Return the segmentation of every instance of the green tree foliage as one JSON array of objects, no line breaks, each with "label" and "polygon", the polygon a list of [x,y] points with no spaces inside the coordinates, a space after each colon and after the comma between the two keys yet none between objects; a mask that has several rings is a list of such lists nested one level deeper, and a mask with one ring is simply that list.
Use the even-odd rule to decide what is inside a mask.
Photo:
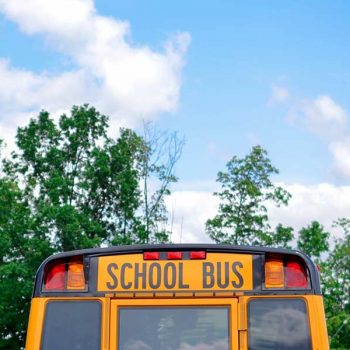
[{"label": "green tree foliage", "polygon": [[[120,129],[119,138],[111,139],[108,135],[108,118],[89,106],[72,107],[70,115],[63,114],[57,122],[44,110],[37,118],[31,119],[27,126],[18,129],[16,140],[18,148],[8,160],[4,161],[0,183],[0,349],[18,349],[24,346],[24,342],[29,305],[35,273],[41,262],[51,253],[111,244],[151,243],[168,241],[169,235],[165,228],[167,216],[163,198],[170,193],[169,185],[176,180],[173,171],[180,152],[177,136],[165,139],[143,138],[130,129]],[[166,151],[170,158],[159,156]],[[144,211],[146,203],[149,209]]]},{"label": "green tree foliage", "polygon": [[330,337],[332,349],[350,349],[350,220],[343,218],[336,221],[335,226],[342,229],[342,238],[336,240],[335,247],[330,253],[329,257],[321,264],[321,278],[323,289],[325,307],[328,331]]},{"label": "green tree foliage", "polygon": [[[154,174],[162,182],[167,178],[173,179],[172,170],[163,165],[145,164],[144,159],[150,158],[155,150],[141,137],[129,129],[121,129],[119,139],[113,140],[107,136],[108,119],[93,108],[83,106],[73,108],[70,116],[62,115],[57,125],[47,112],[41,112],[38,118],[30,121],[29,125],[18,130],[17,141],[19,152],[13,154],[13,159],[6,163],[5,170],[7,174],[16,180],[24,183],[26,198],[36,215],[39,215],[54,236],[56,250],[63,251],[98,246],[103,243],[124,244],[152,242],[158,241],[155,225],[160,220],[158,206],[169,192],[169,179],[157,192],[157,206],[153,205],[146,219],[140,210],[145,202],[143,198],[145,191],[139,187],[141,180],[148,181],[150,174]],[[153,223],[153,227],[149,226],[145,237],[142,223],[147,220]],[[161,214],[166,215],[164,206]],[[163,236],[161,241],[168,240]]]},{"label": "green tree foliage", "polygon": [[53,251],[47,238],[45,231],[38,221],[31,213],[30,208],[24,197],[23,193],[14,182],[6,178],[1,178],[0,183],[0,298],[0,349],[20,349],[24,343],[27,320],[34,277],[37,269],[43,258],[51,254]]},{"label": "green tree foliage", "polygon": [[218,173],[217,181],[221,184],[222,190],[213,194],[220,198],[219,212],[213,219],[209,219],[206,223],[206,230],[210,237],[217,243],[238,244],[269,245],[279,245],[286,246],[288,241],[293,237],[292,228],[285,228],[281,225],[277,226],[276,233],[272,231],[268,221],[266,204],[269,200],[278,206],[287,204],[291,194],[282,188],[273,184],[270,177],[279,171],[272,165],[270,160],[267,156],[267,152],[259,146],[255,146],[248,155],[241,159],[235,156],[227,163],[227,171]]},{"label": "green tree foliage", "polygon": [[266,236],[266,240],[265,244],[268,246],[273,246],[287,248],[291,249],[291,245],[290,243],[294,237],[293,230],[293,228],[289,226],[283,226],[282,224],[278,224],[276,228],[275,227],[275,232],[271,234]]},{"label": "green tree foliage", "polygon": [[330,234],[324,230],[324,228],[318,221],[313,221],[310,225],[300,230],[299,233],[297,245],[298,249],[299,249],[311,257],[320,258],[321,253],[328,251],[329,246],[328,241]]}]

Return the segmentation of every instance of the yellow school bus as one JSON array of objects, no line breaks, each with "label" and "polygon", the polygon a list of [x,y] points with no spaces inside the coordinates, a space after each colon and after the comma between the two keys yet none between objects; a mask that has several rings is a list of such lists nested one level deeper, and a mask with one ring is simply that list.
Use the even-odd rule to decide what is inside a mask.
[{"label": "yellow school bus", "polygon": [[329,349],[318,271],[310,259],[300,252],[280,249],[223,245],[151,245],[127,246],[82,250],[54,255],[43,262],[37,273],[29,320],[26,344],[26,350],[235,350],[312,350],[324,350]]}]

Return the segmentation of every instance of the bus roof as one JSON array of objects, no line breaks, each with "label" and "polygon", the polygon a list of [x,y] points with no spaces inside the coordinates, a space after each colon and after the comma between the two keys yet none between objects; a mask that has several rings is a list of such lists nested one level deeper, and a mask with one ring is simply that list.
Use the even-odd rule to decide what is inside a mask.
[{"label": "bus roof", "polygon": [[[33,296],[36,297],[52,295],[63,295],[59,293],[48,293],[42,290],[45,275],[45,271],[48,266],[58,261],[62,261],[78,257],[84,257],[85,268],[89,268],[88,279],[88,283],[90,287],[87,293],[82,294],[76,291],[66,292],[67,296],[72,295],[103,295],[100,293],[91,292],[90,289],[94,290],[97,285],[97,273],[98,257],[104,257],[131,254],[142,254],[146,252],[180,252],[203,251],[207,253],[221,253],[244,254],[253,256],[254,278],[261,281],[264,279],[264,272],[262,271],[266,257],[276,256],[296,258],[303,262],[308,272],[308,276],[310,283],[310,288],[306,291],[293,290],[293,294],[321,294],[318,270],[310,258],[301,252],[296,250],[291,250],[283,248],[277,248],[253,246],[242,246],[209,244],[145,244],[141,245],[115,246],[103,248],[97,248],[78,250],[55,254],[49,257],[42,263],[37,272]],[[276,293],[276,291],[272,291],[260,290],[259,293],[263,294]],[[255,293],[258,291],[254,290],[250,293]]]}]

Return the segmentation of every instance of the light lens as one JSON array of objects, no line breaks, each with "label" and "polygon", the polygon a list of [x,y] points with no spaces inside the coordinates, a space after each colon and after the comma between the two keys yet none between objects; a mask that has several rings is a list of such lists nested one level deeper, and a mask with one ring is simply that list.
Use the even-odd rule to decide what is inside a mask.
[{"label": "light lens", "polygon": [[45,290],[64,290],[65,288],[66,267],[64,263],[60,263],[62,264],[53,265],[48,271],[45,280]]},{"label": "light lens", "polygon": [[168,252],[167,255],[167,259],[170,260],[181,260],[182,258],[182,252]]},{"label": "light lens", "polygon": [[85,281],[83,263],[77,262],[70,262],[68,266],[68,268],[67,289],[72,290],[81,290],[85,288]]},{"label": "light lens", "polygon": [[204,251],[191,251],[190,254],[190,259],[206,259],[206,252]]},{"label": "light lens", "polygon": [[158,252],[144,252],[143,256],[144,260],[159,260],[160,258],[160,253]]},{"label": "light lens", "polygon": [[268,288],[283,288],[284,286],[284,269],[283,262],[284,261],[280,260],[275,259],[277,260],[267,260],[265,263],[265,287]]},{"label": "light lens", "polygon": [[307,288],[308,283],[307,281],[307,277],[305,269],[302,264],[296,261],[288,261],[286,267],[286,284],[287,288]]}]

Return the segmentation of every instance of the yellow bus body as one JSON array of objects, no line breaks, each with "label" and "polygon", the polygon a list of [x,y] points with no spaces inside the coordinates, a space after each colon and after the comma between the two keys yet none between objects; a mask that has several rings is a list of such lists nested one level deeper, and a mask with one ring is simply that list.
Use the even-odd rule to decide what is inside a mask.
[{"label": "yellow bus body", "polygon": [[[142,278],[141,274],[151,267],[152,261],[146,262],[142,260],[142,252],[129,255],[125,253],[118,255],[111,254],[103,255],[103,249],[98,257],[99,261],[95,269],[98,277],[93,283],[96,289],[96,295],[88,289],[87,296],[82,292],[59,293],[41,292],[44,275],[45,263],[42,269],[42,276],[37,278],[37,292],[32,299],[25,350],[43,350],[42,342],[45,323],[45,312],[49,303],[67,301],[71,302],[86,301],[98,302],[101,306],[100,335],[100,350],[123,350],[118,348],[119,316],[118,310],[132,308],[146,308],[159,309],[164,308],[225,307],[229,312],[229,323],[230,327],[229,344],[229,350],[249,350],[249,315],[248,308],[252,300],[301,300],[305,302],[311,343],[310,348],[314,350],[325,350],[329,348],[322,296],[311,289],[304,293],[300,290],[291,292],[274,290],[269,293],[262,286],[261,292],[253,291],[253,267],[257,268],[257,264],[252,262],[252,255],[245,250],[243,255],[237,250],[230,253],[226,251],[216,251],[208,252],[205,260],[173,260],[169,266],[169,260],[162,260],[152,267],[161,276],[165,269],[172,272],[172,277],[165,283],[164,275],[162,280],[157,282],[155,275],[148,277],[153,279],[151,286],[157,284],[158,290],[152,289]],[[204,277],[200,275],[199,271],[204,261],[212,264],[207,267],[218,266],[219,261],[223,263],[229,260],[242,262],[239,272],[244,282],[239,285],[233,268],[231,268],[230,286],[239,286],[234,289],[226,288],[222,281],[220,291],[217,285],[217,281],[213,282],[212,288],[203,289],[200,284],[212,282],[209,277],[209,268],[207,272],[208,281],[203,281]],[[176,275],[182,265],[183,269],[180,282],[187,287],[185,291],[178,287],[179,279]],[[179,250],[190,251],[194,246],[181,245],[175,248]],[[159,251],[174,250],[173,246],[160,246]],[[130,289],[124,290],[119,286],[123,276],[123,286]],[[318,283],[312,280],[314,271],[308,275],[313,284]],[[121,272],[121,265],[124,261],[128,263]],[[171,284],[172,291],[165,287]],[[187,264],[191,264],[191,268],[186,269]],[[135,292],[135,283],[139,289]],[[142,264],[137,266],[135,271],[135,264]],[[90,255],[81,251],[86,256]],[[270,254],[268,250],[263,252]],[[284,254],[284,250],[278,254]]]}]

